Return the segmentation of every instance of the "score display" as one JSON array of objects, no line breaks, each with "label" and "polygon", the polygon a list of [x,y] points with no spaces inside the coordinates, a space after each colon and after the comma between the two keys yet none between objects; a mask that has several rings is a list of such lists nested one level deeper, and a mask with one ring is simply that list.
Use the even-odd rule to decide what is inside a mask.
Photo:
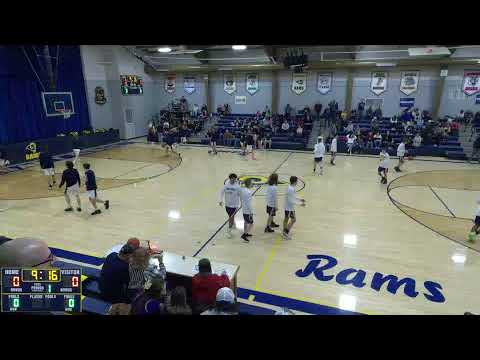
[{"label": "score display", "polygon": [[120,76],[121,84],[121,89],[122,95],[142,95],[143,93],[143,81],[141,77],[134,75],[122,75]]},{"label": "score display", "polygon": [[2,312],[33,312],[37,311],[68,312],[81,312],[81,269],[32,269],[10,268],[3,268],[1,274],[2,294],[1,292],[2,308]]}]

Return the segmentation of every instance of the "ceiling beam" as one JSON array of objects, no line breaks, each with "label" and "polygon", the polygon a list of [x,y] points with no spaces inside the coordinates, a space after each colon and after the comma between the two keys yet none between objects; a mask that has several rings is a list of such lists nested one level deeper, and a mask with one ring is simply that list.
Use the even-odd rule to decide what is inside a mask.
[{"label": "ceiling beam", "polygon": [[274,46],[264,46],[264,50],[266,55],[269,57],[270,61],[270,63],[274,64],[278,63],[278,55],[277,48]]}]

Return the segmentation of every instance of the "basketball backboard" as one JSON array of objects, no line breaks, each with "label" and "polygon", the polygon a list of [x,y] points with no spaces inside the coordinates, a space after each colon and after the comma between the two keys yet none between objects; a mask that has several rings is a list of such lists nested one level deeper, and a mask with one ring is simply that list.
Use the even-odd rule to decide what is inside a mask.
[{"label": "basketball backboard", "polygon": [[45,112],[47,117],[56,116],[64,116],[65,113],[75,114],[72,93],[70,92],[42,92],[42,99],[44,107]]}]

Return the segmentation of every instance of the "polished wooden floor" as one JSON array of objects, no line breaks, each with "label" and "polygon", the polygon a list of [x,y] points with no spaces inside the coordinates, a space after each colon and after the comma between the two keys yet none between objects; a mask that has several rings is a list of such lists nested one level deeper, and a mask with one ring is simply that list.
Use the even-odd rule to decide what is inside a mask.
[{"label": "polished wooden floor", "polygon": [[[123,147],[81,157],[80,163],[90,162],[99,179],[100,197],[111,201],[111,208],[98,216],[90,216],[91,209],[86,198],[82,195],[83,209],[81,213],[64,213],[65,204],[61,192],[45,189],[46,181],[38,168],[0,176],[0,233],[12,237],[36,237],[46,241],[50,246],[102,257],[108,249],[132,236],[153,240],[166,250],[185,255],[211,258],[221,262],[240,265],[239,286],[264,292],[368,314],[462,314],[466,311],[480,312],[480,285],[478,278],[480,267],[480,246],[465,241],[476,206],[480,183],[475,181],[480,175],[479,166],[458,162],[408,160],[403,173],[393,173],[394,158],[389,178],[390,187],[380,184],[376,172],[379,160],[371,157],[337,156],[337,166],[326,165],[324,176],[312,176],[313,155],[309,153],[281,151],[259,152],[255,161],[248,160],[231,151],[220,152],[217,156],[209,155],[205,147],[188,146],[180,148],[181,158],[166,155],[162,147],[143,144],[131,144]],[[237,230],[231,239],[226,237],[223,225],[226,219],[225,210],[218,205],[218,194],[224,180],[232,170],[239,175],[267,176],[275,169],[284,179],[297,174],[305,184],[298,185],[299,195],[307,200],[307,207],[297,209],[298,221],[293,230],[293,241],[282,240],[279,234],[265,234],[265,201],[262,186],[254,197],[255,222],[252,241],[248,245],[240,240],[241,231]],[[414,280],[418,296],[408,297],[402,286],[390,293],[386,283],[377,291],[370,285],[376,272]],[[335,258],[339,264],[323,272],[323,276],[334,275],[330,280],[312,275],[301,277],[295,274],[309,263],[308,255],[323,255]],[[345,269],[363,270],[363,286],[357,287],[339,280],[338,274]],[[424,282],[440,283],[445,302],[430,301],[425,296]],[[244,219],[238,213],[236,219],[237,227],[242,228]],[[275,221],[281,224],[283,208]],[[57,172],[63,164],[57,163]]]}]

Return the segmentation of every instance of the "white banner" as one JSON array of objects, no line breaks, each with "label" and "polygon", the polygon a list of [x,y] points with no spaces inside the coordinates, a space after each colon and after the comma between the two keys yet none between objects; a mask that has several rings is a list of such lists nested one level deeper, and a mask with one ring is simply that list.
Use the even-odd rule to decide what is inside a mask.
[{"label": "white banner", "polygon": [[386,91],[387,87],[387,72],[372,72],[371,83],[371,91],[377,95],[379,95]]},{"label": "white banner", "polygon": [[246,98],[247,100],[246,96],[235,96],[235,104],[240,104],[245,105],[246,103]]},{"label": "white banner", "polygon": [[166,79],[165,80],[165,91],[168,93],[174,93],[176,88],[176,75],[172,74],[174,75],[167,75]]},{"label": "white banner", "polygon": [[196,80],[194,76],[184,76],[184,91],[188,94],[192,94],[196,89],[195,84],[195,80]]},{"label": "white banner", "polygon": [[406,95],[409,95],[413,93],[418,90],[419,76],[419,71],[408,71],[406,72],[402,72],[401,77],[400,87],[400,91]]},{"label": "white banner", "polygon": [[474,94],[480,91],[480,71],[465,71],[464,73],[463,90],[464,93],[469,96]]},{"label": "white banner", "polygon": [[224,74],[224,91],[229,94],[231,95],[232,94],[236,91],[236,82],[233,74],[226,74],[228,73]]},{"label": "white banner", "polygon": [[307,74],[305,73],[296,73],[298,74],[293,73],[292,80],[292,84],[291,88],[293,92],[299,95],[306,91],[307,83]]},{"label": "white banner", "polygon": [[333,73],[318,73],[317,88],[317,89],[320,93],[324,95],[328,93],[331,90],[333,77]]},{"label": "white banner", "polygon": [[257,73],[248,73],[246,76],[246,90],[249,94],[254,95],[259,89],[259,77]]}]

